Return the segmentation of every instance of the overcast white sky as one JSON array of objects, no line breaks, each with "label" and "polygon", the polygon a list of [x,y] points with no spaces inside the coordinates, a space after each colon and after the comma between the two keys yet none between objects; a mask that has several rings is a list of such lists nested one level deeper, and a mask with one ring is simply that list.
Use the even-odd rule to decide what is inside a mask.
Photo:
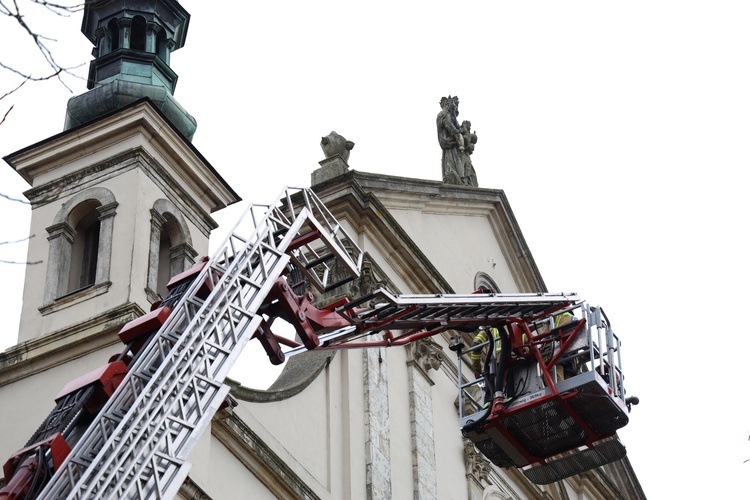
[{"label": "overcast white sky", "polygon": [[[621,436],[648,498],[748,498],[750,413],[746,356],[750,353],[747,313],[748,249],[746,171],[750,160],[750,4],[742,1],[520,2],[307,2],[181,1],[192,15],[186,46],[173,55],[172,66],[180,76],[175,97],[199,122],[194,144],[246,201],[269,202],[284,185],[309,186],[310,173],[323,157],[319,139],[333,129],[356,143],[348,164],[355,170],[439,180],[440,154],[434,125],[441,95],[459,95],[461,119],[470,119],[479,138],[473,159],[481,188],[504,189],[550,291],[573,291],[606,310],[624,344],[623,355],[629,393],[641,398]],[[69,92],[57,82],[31,84],[0,103],[0,113],[16,105],[0,132],[0,157],[61,131]],[[80,14],[69,20],[35,13],[27,22],[60,38],[53,50],[67,64],[86,64],[92,47],[80,32]],[[23,278],[23,266],[3,264],[0,350],[15,343]],[[3,222],[1,239],[14,240],[27,236],[29,209],[0,198]],[[1,60],[30,64],[20,33],[0,18]],[[7,164],[0,172],[0,192],[19,198],[27,187]],[[25,260],[25,244],[0,245],[0,260]],[[226,227],[240,212],[238,207],[216,217]],[[14,85],[9,73],[0,73],[0,95]],[[67,78],[75,95],[86,90],[83,81]]]}]

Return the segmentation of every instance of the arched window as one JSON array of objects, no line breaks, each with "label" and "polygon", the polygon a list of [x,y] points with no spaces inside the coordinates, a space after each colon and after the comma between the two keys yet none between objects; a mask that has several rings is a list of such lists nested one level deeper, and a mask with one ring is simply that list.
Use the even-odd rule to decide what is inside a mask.
[{"label": "arched window", "polygon": [[485,293],[502,293],[500,289],[491,277],[487,274],[483,272],[477,272],[474,279],[474,290],[480,290]]},{"label": "arched window", "polygon": [[88,189],[74,196],[62,205],[55,218],[53,225],[47,228],[49,244],[49,256],[47,260],[47,276],[43,309],[62,297],[93,286],[109,284],[109,276],[114,218],[117,204],[113,194],[107,188],[97,187]]},{"label": "arched window", "polygon": [[117,19],[111,19],[107,25],[110,50],[109,52],[112,52],[120,48],[120,31]]},{"label": "arched window", "polygon": [[74,228],[74,240],[72,244],[67,291],[65,293],[71,293],[83,288],[93,285],[96,281],[96,271],[98,255],[100,228],[101,224],[97,210],[101,204],[96,200],[87,200],[76,207],[69,217],[69,225]]},{"label": "arched window", "polygon": [[160,296],[163,298],[167,296],[166,286],[171,277],[185,270],[194,264],[197,253],[192,247],[192,242],[188,226],[184,218],[173,203],[165,199],[159,199],[151,210],[151,236],[149,256],[149,264],[146,291],[152,301]]},{"label": "arched window", "polygon": [[144,17],[140,16],[135,16],[132,20],[130,35],[130,48],[134,50],[145,51],[146,49],[146,21]]}]

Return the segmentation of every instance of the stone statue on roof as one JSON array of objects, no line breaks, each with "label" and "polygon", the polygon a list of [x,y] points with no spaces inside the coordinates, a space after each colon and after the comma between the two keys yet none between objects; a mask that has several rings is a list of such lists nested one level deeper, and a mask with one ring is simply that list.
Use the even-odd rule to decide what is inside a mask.
[{"label": "stone statue on roof", "polygon": [[465,121],[459,125],[457,118],[459,100],[457,96],[442,97],[440,102],[441,110],[437,117],[437,127],[438,139],[442,152],[442,165],[443,181],[450,184],[478,186],[475,172],[470,157],[474,150],[474,145],[478,141],[475,133],[471,131],[471,122]]}]

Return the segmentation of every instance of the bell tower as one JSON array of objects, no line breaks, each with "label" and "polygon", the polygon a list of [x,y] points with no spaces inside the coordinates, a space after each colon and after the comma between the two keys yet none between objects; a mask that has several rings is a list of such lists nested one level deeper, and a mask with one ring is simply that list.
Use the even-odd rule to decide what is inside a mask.
[{"label": "bell tower", "polygon": [[28,260],[39,264],[27,266],[18,344],[0,355],[0,386],[62,364],[119,341],[116,334],[124,323],[149,310],[150,304],[165,293],[169,277],[191,266],[200,255],[207,255],[209,234],[217,225],[210,214],[240,200],[234,191],[191,143],[197,123],[172,96],[178,77],[169,65],[171,52],[184,46],[190,15],[176,0],[105,0],[86,4],[81,30],[94,45],[87,93],[69,99],[63,132],[7,156],[5,160],[32,186],[24,195],[31,201],[32,211]]}]

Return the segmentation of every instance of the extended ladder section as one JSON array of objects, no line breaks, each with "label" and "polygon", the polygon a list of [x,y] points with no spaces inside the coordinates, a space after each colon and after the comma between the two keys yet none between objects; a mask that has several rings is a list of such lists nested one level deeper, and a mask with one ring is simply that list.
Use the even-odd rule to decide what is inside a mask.
[{"label": "extended ladder section", "polygon": [[[251,205],[217,252],[186,291],[158,332],[140,352],[117,389],[79,440],[40,496],[48,499],[71,498],[80,499],[173,498],[190,470],[186,458],[226,396],[228,389],[222,382],[247,341],[264,321],[258,311],[272,287],[291,261],[320,290],[331,289],[331,263],[336,262],[347,270],[349,280],[359,275],[362,252],[310,190],[286,189],[271,205]],[[201,293],[207,282],[212,289],[209,294]]]},{"label": "extended ladder section", "polygon": [[[480,293],[473,294],[395,295],[381,289],[368,295],[332,309],[351,325],[318,336],[321,349],[336,349],[401,346],[449,330],[472,332],[481,326],[490,325],[511,321],[520,322],[529,322],[537,320],[581,301],[576,294],[552,293],[534,293],[502,294]],[[299,347],[289,351],[286,355],[293,355],[305,350]]]}]

